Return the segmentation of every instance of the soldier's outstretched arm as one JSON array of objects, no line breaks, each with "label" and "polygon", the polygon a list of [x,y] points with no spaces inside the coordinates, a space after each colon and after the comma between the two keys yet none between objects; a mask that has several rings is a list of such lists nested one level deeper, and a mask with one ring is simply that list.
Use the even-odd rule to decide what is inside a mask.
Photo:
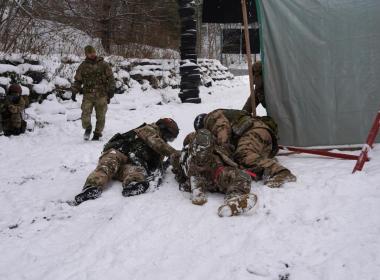
[{"label": "soldier's outstretched arm", "polygon": [[205,121],[205,128],[211,131],[211,133],[216,137],[218,145],[223,145],[228,143],[230,139],[232,130],[231,125],[227,118],[224,115],[222,110],[217,110],[215,111],[210,113],[207,117]]},{"label": "soldier's outstretched arm", "polygon": [[159,135],[154,128],[147,126],[144,127],[136,130],[137,135],[143,140],[146,142],[148,146],[161,155],[165,156],[170,157],[172,154],[177,152],[177,150],[175,149],[163,140]]}]

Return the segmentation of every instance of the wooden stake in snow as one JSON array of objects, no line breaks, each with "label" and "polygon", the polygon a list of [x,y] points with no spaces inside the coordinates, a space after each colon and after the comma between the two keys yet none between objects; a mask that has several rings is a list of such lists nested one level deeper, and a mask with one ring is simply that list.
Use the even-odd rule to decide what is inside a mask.
[{"label": "wooden stake in snow", "polygon": [[250,39],[248,25],[248,20],[247,9],[246,0],[241,0],[243,18],[244,26],[244,30],[246,49],[246,53],[248,65],[249,79],[250,90],[251,102],[252,110],[252,114],[255,118],[256,115],[256,111],[255,96],[253,84],[253,78],[252,59],[251,54]]}]

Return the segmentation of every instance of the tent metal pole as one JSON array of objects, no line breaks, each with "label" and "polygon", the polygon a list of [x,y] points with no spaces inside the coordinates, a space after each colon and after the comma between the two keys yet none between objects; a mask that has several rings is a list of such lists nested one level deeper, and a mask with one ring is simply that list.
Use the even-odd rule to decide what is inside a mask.
[{"label": "tent metal pole", "polygon": [[255,118],[256,114],[255,93],[254,94],[253,78],[252,59],[251,54],[250,39],[248,25],[248,20],[247,9],[246,0],[241,0],[243,18],[245,39],[246,51],[248,66],[249,79],[250,91],[251,102],[252,110],[252,114]]},{"label": "tent metal pole", "polygon": [[[353,160],[357,161],[359,158],[359,156],[355,155],[346,154],[333,152],[330,152],[326,150],[311,149],[307,149],[298,147],[285,146],[279,145],[279,148],[283,150],[292,152],[297,153],[303,153],[316,155],[328,157],[343,159],[349,160]],[[367,162],[370,159],[366,159]],[[291,153],[286,153],[289,154]]]}]

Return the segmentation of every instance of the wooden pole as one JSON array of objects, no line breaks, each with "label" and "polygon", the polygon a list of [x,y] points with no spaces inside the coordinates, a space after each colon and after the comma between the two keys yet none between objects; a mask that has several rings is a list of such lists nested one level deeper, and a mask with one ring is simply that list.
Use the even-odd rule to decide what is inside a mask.
[{"label": "wooden pole", "polygon": [[249,77],[250,91],[251,102],[252,110],[252,114],[255,118],[256,114],[255,94],[254,92],[253,77],[252,60],[251,53],[250,40],[248,24],[248,20],[247,9],[246,0],[241,0],[243,18],[244,26],[245,43],[246,47],[246,51],[248,66]]}]

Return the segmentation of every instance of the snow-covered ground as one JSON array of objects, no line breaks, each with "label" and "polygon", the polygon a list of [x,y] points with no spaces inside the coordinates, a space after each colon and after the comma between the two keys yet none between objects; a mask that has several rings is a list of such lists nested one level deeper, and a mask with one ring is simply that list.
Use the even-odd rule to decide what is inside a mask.
[{"label": "snow-covered ground", "polygon": [[153,122],[163,116],[174,117],[182,130],[173,145],[179,149],[184,136],[192,130],[192,121],[197,114],[219,108],[241,108],[248,93],[247,77],[240,77],[210,89],[202,88],[203,103],[199,105],[171,103],[156,106],[160,101],[174,100],[175,90],[138,92],[116,96],[109,108],[105,133],[102,142],[83,142],[82,137],[83,132],[79,119],[79,103],[68,102],[61,104],[53,96],[40,105],[34,103],[27,113],[41,126],[19,137],[0,137],[0,279],[16,280],[21,279],[126,279],[130,280],[159,279],[217,280],[221,279],[294,280],[380,279],[380,147],[374,148],[372,161],[365,165],[363,173],[350,174],[355,162],[333,159],[324,159],[308,155],[282,156],[278,159],[298,176],[297,183],[289,183],[280,189],[270,189],[259,183],[252,183],[252,191],[259,195],[259,206],[253,215],[219,219],[216,212],[223,199],[221,194],[210,194],[208,203],[201,207],[190,204],[188,193],[179,192],[172,174],[167,174],[160,190],[128,199],[121,196],[121,183],[113,182],[100,198],[73,208],[65,203],[80,191],[87,175],[96,165],[102,146],[113,134],[131,129],[144,122]]}]

